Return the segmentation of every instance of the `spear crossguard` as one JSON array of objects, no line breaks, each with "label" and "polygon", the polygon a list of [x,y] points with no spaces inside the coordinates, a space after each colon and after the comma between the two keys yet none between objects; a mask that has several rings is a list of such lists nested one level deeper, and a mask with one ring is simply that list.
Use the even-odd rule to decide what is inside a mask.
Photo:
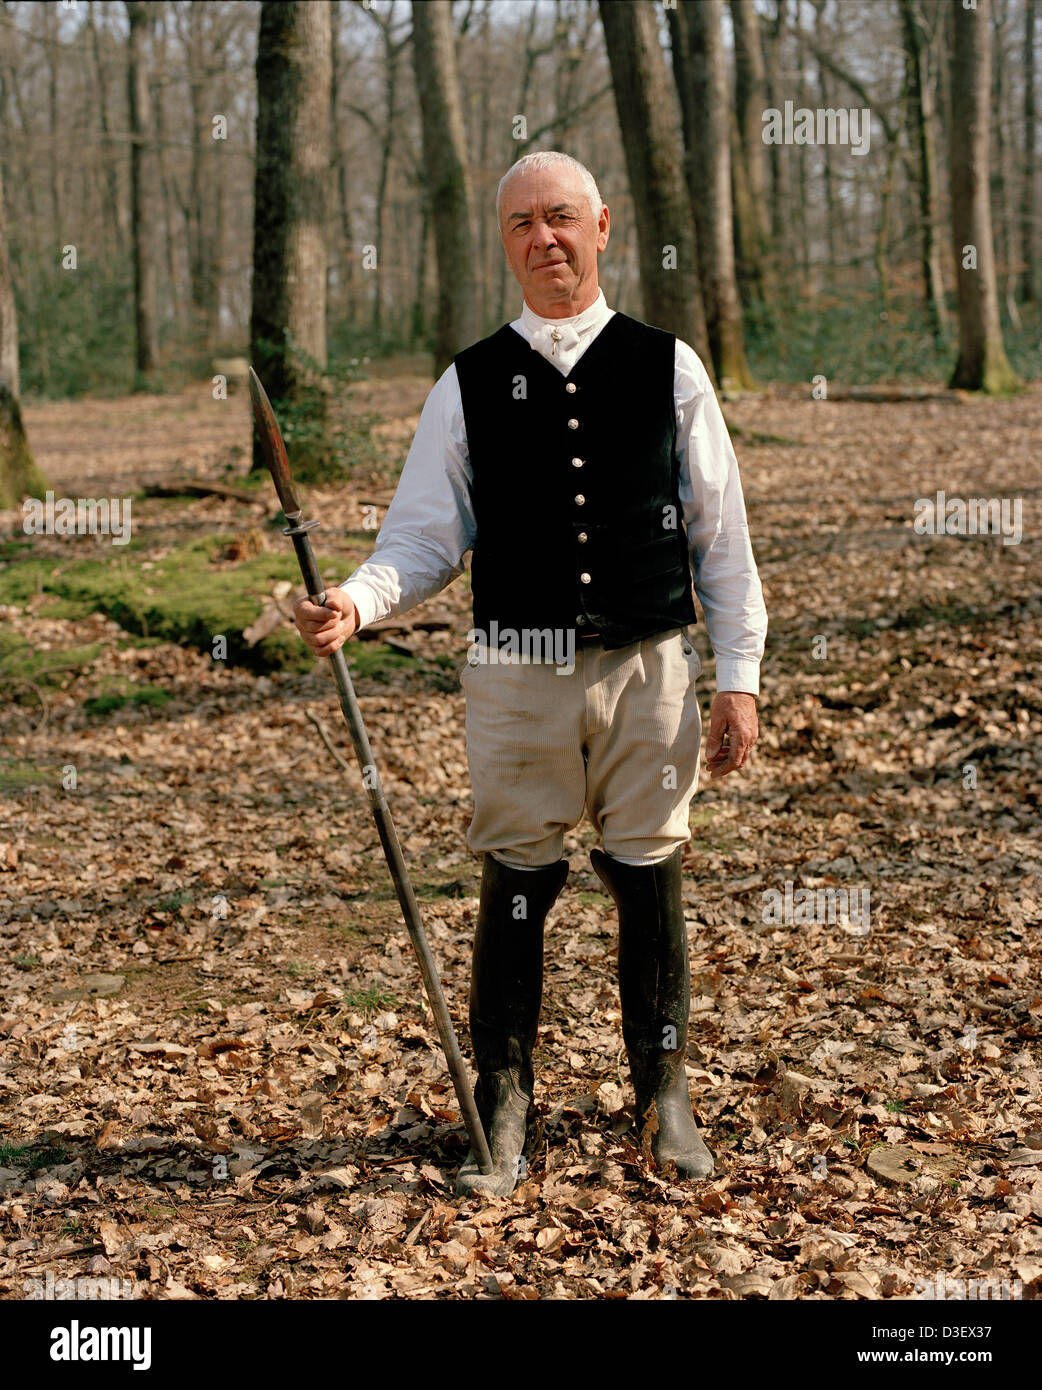
[{"label": "spear crossguard", "polygon": [[[492,1172],[493,1163],[435,965],[394,825],[382,788],[342,647],[330,657],[342,713],[347,724],[380,838],[434,1017],[474,1156],[482,1173]],[[288,523],[283,533],[292,538],[309,599],[320,606],[325,604],[325,593],[308,532],[319,524],[314,520],[306,522],[296,498],[284,442],[269,399],[253,367],[249,367],[249,383],[254,417],[267,464]]]}]

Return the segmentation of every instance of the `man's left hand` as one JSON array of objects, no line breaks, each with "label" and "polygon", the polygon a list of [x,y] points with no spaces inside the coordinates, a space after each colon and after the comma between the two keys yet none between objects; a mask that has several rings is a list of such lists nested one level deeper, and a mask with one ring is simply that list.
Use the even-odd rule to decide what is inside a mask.
[{"label": "man's left hand", "polygon": [[758,736],[758,720],[755,697],[747,692],[723,691],[716,694],[711,707],[710,727],[707,748],[707,766],[711,780],[743,767]]}]

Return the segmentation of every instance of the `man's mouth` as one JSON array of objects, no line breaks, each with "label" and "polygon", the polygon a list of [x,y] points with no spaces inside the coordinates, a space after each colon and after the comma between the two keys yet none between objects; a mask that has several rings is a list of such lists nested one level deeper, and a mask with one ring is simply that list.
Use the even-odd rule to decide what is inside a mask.
[{"label": "man's mouth", "polygon": [[564,260],[543,263],[533,268],[536,270],[561,266],[562,266],[568,263]]}]

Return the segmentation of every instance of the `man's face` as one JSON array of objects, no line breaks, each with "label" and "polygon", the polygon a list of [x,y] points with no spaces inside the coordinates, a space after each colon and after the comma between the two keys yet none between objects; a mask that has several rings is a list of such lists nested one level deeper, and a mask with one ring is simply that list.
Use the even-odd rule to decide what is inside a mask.
[{"label": "man's face", "polygon": [[609,215],[606,207],[596,219],[580,181],[566,168],[530,171],[516,175],[504,186],[501,203],[501,235],[508,262],[531,309],[545,317],[568,317],[581,312],[595,300],[598,292],[597,257],[607,244],[609,232]]}]

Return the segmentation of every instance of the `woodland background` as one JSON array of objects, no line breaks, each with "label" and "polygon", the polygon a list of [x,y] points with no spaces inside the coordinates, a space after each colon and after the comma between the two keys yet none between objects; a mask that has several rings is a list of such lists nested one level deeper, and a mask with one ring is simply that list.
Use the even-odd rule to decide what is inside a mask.
[{"label": "woodland background", "polygon": [[[1039,985],[1042,584],[1038,523],[1039,359],[1038,0],[684,3],[308,3],[3,4],[0,13],[0,860],[0,1296],[23,1299],[34,1278],[130,1278],[143,1298],[914,1299],[939,1278],[992,1280],[1032,1300],[1042,1286],[1042,990]],[[756,753],[747,771],[699,791],[684,865],[693,995],[688,1080],[719,1173],[695,1190],[651,1169],[634,1144],[615,983],[615,919],[588,862],[589,825],[567,837],[572,876],[549,922],[538,1101],[526,1180],[510,1198],[481,1205],[451,1195],[463,1134],[326,668],[310,660],[288,618],[300,582],[268,478],[256,471],[239,357],[260,363],[305,487],[324,575],[341,580],[369,553],[436,370],[458,346],[519,311],[493,224],[496,181],[521,152],[563,146],[592,167],[615,222],[602,270],[608,301],[693,341],[717,380],[738,454],[770,620]],[[463,842],[470,809],[459,680],[470,617],[467,573],[440,596],[350,644],[352,673],[462,1042],[480,867]],[[763,145],[762,110],[784,105],[872,108],[872,148]],[[765,923],[764,894],[786,884],[871,890],[872,931]],[[1023,541],[914,531],[916,501],[936,493],[1021,500]],[[22,498],[130,497],[133,538],[24,534]],[[715,666],[701,627],[705,716]]]}]

